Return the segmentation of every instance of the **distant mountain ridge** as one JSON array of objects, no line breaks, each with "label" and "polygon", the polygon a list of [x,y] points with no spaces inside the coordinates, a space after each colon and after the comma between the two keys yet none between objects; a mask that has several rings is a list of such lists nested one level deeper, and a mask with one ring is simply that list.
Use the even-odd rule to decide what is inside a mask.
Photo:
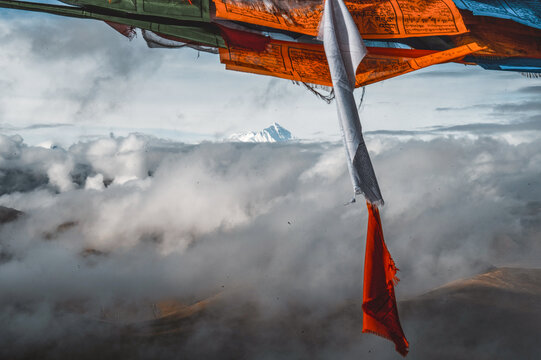
[{"label": "distant mountain ridge", "polygon": [[411,355],[416,359],[451,359],[455,360],[484,359],[536,359],[541,349],[537,334],[541,333],[541,269],[515,268],[494,268],[488,272],[473,277],[452,282],[409,300],[400,301],[399,306],[402,323],[405,331],[412,339]]},{"label": "distant mountain ridge", "polygon": [[275,122],[268,127],[258,132],[250,132],[233,134],[228,137],[225,141],[234,142],[249,142],[253,143],[260,142],[266,142],[270,143],[281,142],[289,141],[294,139],[290,131],[284,128],[280,125]]}]

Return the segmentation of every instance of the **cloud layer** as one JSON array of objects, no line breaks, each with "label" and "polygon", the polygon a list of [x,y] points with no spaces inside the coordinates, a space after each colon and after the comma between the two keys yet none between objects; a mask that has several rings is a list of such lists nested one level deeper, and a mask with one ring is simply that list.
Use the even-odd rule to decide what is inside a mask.
[{"label": "cloud layer", "polygon": [[[125,137],[111,137],[75,144],[68,149],[27,146],[21,137],[0,136],[0,205],[25,212],[16,220],[0,226],[0,317],[5,326],[0,330],[3,348],[10,342],[13,355],[33,346],[49,348],[60,340],[97,336],[90,319],[99,319],[103,310],[125,302],[139,304],[172,298],[190,303],[221,292],[255,305],[266,318],[286,320],[299,305],[308,313],[303,321],[311,325],[346,321],[339,316],[334,319],[328,314],[350,301],[356,304],[344,319],[360,317],[360,306],[366,213],[361,205],[342,206],[351,193],[340,143],[255,144],[209,143],[186,145],[135,134]],[[467,139],[450,137],[424,141],[401,141],[391,138],[370,140],[375,167],[386,202],[382,215],[387,244],[401,271],[397,294],[400,299],[411,297],[446,282],[483,271],[493,265],[540,266],[541,186],[539,179],[541,141],[513,145],[494,138]],[[359,344],[357,336],[353,342],[340,345],[345,357],[356,356],[375,345],[372,339]],[[350,339],[359,323],[351,323],[341,331],[330,330],[331,345],[337,338]],[[306,356],[306,344],[291,338],[292,346]],[[322,359],[338,350],[329,345],[321,346]],[[83,309],[75,311],[67,303]],[[281,324],[271,334],[279,333]]]}]

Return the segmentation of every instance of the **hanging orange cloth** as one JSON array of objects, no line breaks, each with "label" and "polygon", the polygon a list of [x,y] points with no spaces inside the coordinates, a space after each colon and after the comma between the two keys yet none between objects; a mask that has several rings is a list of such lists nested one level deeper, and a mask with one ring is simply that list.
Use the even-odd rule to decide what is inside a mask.
[{"label": "hanging orange cloth", "polygon": [[367,203],[369,214],[365,258],[363,296],[363,333],[373,333],[393,341],[398,352],[404,356],[407,355],[409,346],[400,324],[394,290],[394,285],[400,280],[395,276],[398,270],[385,244],[379,212],[377,205]]}]

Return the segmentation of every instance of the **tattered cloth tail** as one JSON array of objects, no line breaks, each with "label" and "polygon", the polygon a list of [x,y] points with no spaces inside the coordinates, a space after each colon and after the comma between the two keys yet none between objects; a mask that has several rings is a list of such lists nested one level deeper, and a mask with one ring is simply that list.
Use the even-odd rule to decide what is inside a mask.
[{"label": "tattered cloth tail", "polygon": [[134,27],[129,25],[121,24],[113,22],[107,21],[104,22],[106,23],[117,31],[131,40],[136,36],[136,32]]},{"label": "tattered cloth tail", "polygon": [[398,270],[385,244],[378,207],[367,202],[368,212],[369,214],[365,258],[363,294],[363,332],[376,334],[394,342],[397,350],[403,357],[407,355],[409,346],[400,324],[394,290],[394,285],[400,280],[395,276]]}]

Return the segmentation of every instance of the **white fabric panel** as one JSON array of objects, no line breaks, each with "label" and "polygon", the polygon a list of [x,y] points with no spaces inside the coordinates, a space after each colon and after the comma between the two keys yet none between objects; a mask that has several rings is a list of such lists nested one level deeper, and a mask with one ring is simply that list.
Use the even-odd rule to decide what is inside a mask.
[{"label": "white fabric panel", "polygon": [[384,204],[377,181],[362,134],[362,129],[353,93],[355,82],[355,74],[357,68],[367,52],[357,27],[343,1],[344,0],[326,0],[322,19],[319,31],[319,37],[322,38],[334,88],[339,121],[345,147],[349,171],[351,176],[355,194],[363,194],[370,203]]}]

